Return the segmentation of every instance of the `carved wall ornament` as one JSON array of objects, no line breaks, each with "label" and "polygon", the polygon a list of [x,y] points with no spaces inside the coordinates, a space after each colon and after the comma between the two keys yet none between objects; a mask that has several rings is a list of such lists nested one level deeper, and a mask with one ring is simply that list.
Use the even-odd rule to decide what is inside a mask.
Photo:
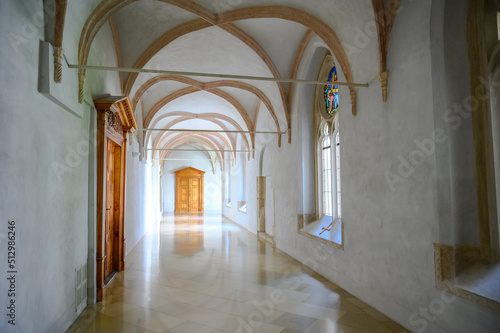
[{"label": "carved wall ornament", "polygon": [[54,46],[53,50],[54,62],[54,81],[57,83],[61,83],[62,79],[62,63],[64,51],[62,47]]},{"label": "carved wall ornament", "polygon": [[386,71],[379,74],[378,77],[381,83],[382,93],[382,97],[384,102],[388,101],[387,100],[387,87],[388,83],[389,71]]},{"label": "carved wall ornament", "polygon": [[79,103],[82,104],[83,104],[84,100],[84,96],[85,92],[84,88],[86,79],[85,72],[82,70],[80,70],[79,73]]},{"label": "carved wall ornament", "polygon": [[114,131],[118,133],[123,133],[123,129],[122,122],[121,118],[118,112],[114,111],[110,109],[106,111],[107,117],[107,124],[111,129],[112,127]]},{"label": "carved wall ornament", "polygon": [[64,30],[65,19],[67,4],[67,0],[56,0],[55,3],[56,10],[55,13],[54,40],[54,53],[53,51],[54,59],[54,81],[59,84],[62,80],[62,61],[63,51],[62,47]]},{"label": "carved wall ornament", "polygon": [[380,71],[379,78],[381,82],[383,102],[386,102],[387,98],[387,85],[389,74],[387,70],[387,60],[388,48],[393,25],[397,14],[399,10],[400,0],[390,0],[386,3],[382,0],[372,0],[372,5],[376,23],[378,40],[379,50],[379,59]]}]

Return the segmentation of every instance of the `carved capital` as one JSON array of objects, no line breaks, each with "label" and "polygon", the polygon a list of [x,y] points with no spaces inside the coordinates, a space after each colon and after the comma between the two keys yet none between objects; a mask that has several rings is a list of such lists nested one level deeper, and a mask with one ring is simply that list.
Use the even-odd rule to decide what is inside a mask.
[{"label": "carved capital", "polygon": [[54,81],[57,83],[61,83],[62,79],[62,64],[64,51],[62,47],[54,46],[53,50],[54,62]]},{"label": "carved capital", "polygon": [[389,75],[389,71],[386,71],[379,74],[378,77],[381,83],[382,93],[382,98],[385,103],[387,100],[387,88]]}]

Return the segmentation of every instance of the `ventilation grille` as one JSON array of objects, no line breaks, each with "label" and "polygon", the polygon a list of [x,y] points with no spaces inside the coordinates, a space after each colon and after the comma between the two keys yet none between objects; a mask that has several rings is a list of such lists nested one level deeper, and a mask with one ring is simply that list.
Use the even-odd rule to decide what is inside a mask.
[{"label": "ventilation grille", "polygon": [[80,267],[76,269],[75,284],[75,312],[79,312],[85,308],[87,301],[87,265],[85,264]]}]

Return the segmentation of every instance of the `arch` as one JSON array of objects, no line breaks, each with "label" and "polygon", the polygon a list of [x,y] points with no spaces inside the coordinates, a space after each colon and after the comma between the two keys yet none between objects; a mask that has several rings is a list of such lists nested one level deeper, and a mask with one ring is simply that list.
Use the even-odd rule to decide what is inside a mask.
[{"label": "arch", "polygon": [[[213,137],[216,137],[222,141],[223,141],[226,146],[230,149],[235,150],[235,148],[230,145],[230,144],[224,136],[218,133],[187,133],[190,134],[195,134],[208,138],[213,139]],[[167,132],[169,133],[164,133],[164,134],[155,139],[153,146],[160,146],[161,143],[170,136],[177,134],[185,134],[185,132]],[[223,146],[222,149],[224,148]]]},{"label": "arch", "polygon": [[[297,73],[298,69],[304,53],[308,44],[312,37],[313,37],[314,33],[312,30],[308,30],[301,41],[296,55],[292,69],[292,73],[291,78],[295,80]],[[292,82],[289,87],[288,102],[288,107],[291,111],[291,106],[293,98],[295,84]]]},{"label": "arch", "polygon": [[[217,170],[216,169],[217,163],[220,163],[219,156],[218,156],[214,154],[213,155],[206,151],[200,150],[195,150],[193,151],[198,151],[200,152],[207,157],[210,161],[211,162],[213,171]],[[162,156],[159,161],[160,162],[160,166],[164,166],[163,165],[166,161],[175,151],[168,151],[167,154],[162,155]],[[195,148],[204,149],[211,148],[211,147],[201,144],[203,143],[193,142],[189,142],[187,143]],[[175,146],[175,148],[177,147],[181,147],[185,144],[183,143],[178,144],[180,145]]]},{"label": "arch", "polygon": [[[79,64],[86,64],[90,50],[91,45],[98,32],[104,24],[110,18],[118,11],[132,3],[141,0],[113,0],[111,1],[103,1],[98,5],[87,19],[83,28],[82,31],[79,44],[79,53],[78,58]],[[204,7],[191,0],[155,0],[157,1],[167,3],[188,11],[201,18],[201,21],[205,22],[209,25],[215,24],[216,16]]]},{"label": "arch", "polygon": [[[346,53],[340,41],[332,28],[314,16],[302,10],[290,7],[282,6],[264,6],[262,7],[251,7],[243,8],[219,14],[217,17],[217,24],[221,25],[239,20],[259,18],[278,18],[295,22],[303,25],[316,33],[325,43],[337,59],[348,82],[354,82]],[[352,108],[352,114],[356,116],[356,91],[353,87],[349,87],[350,91]],[[286,117],[290,117],[289,112]]]},{"label": "arch", "polygon": [[[207,120],[219,125],[223,130],[227,130],[227,127],[223,125],[222,126],[218,124],[219,122],[214,121],[214,119],[220,119],[225,121],[229,123],[234,126],[237,130],[241,131],[243,130],[239,124],[235,121],[229,117],[221,114],[210,113],[200,114],[196,114],[184,111],[173,111],[175,112],[170,112],[159,117],[152,123],[153,128],[159,121],[168,117],[172,117],[177,116],[182,117],[186,117],[186,119],[202,119]],[[247,138],[242,132],[241,135],[247,146],[249,149],[249,143]],[[146,136],[146,147],[147,145],[147,141],[151,135],[151,131],[148,131],[148,133]],[[232,138],[228,133],[228,138],[229,136],[232,142],[233,140]]]},{"label": "arch", "polygon": [[[181,133],[176,136],[162,146],[161,145],[161,149],[169,149],[175,145],[179,145],[181,142],[185,143],[192,139],[195,140],[200,140],[207,144],[210,149],[219,150],[223,150],[223,147],[216,141],[212,137],[200,134],[186,133]],[[170,151],[160,151],[160,155],[163,156],[168,155]],[[220,157],[222,156],[222,152],[214,152]]]},{"label": "arch", "polygon": [[[212,142],[209,138],[195,134],[189,133],[184,133],[177,136],[172,140],[166,143],[160,148],[165,149],[174,149],[178,148],[195,143],[198,143],[208,149],[220,150],[223,148],[216,142]],[[159,158],[166,158],[171,155],[174,151],[160,151]],[[217,151],[213,152],[217,159],[222,162],[223,161],[222,152]],[[211,157],[210,152],[201,152],[205,153],[209,155],[215,169],[216,164],[214,161],[215,159]]]},{"label": "arch", "polygon": [[[174,100],[189,94],[201,91],[203,91],[196,87],[188,87],[176,91],[173,93],[165,97],[155,104],[149,111],[144,122],[144,128],[148,128],[152,120],[157,113],[166,105]],[[213,89],[206,91],[224,99],[230,103],[239,113],[243,119],[249,131],[254,131],[254,126],[248,114],[242,105],[233,97],[227,93],[222,91],[218,89]]]},{"label": "arch", "polygon": [[238,81],[226,80],[215,81],[204,83],[187,77],[176,75],[161,75],[152,78],[143,84],[136,92],[132,100],[132,104],[134,109],[145,92],[151,87],[157,83],[165,81],[174,81],[191,85],[205,91],[221,87],[226,87],[235,88],[247,91],[253,94],[265,104],[276,124],[277,131],[281,131],[279,123],[273,106],[266,94],[256,87],[247,83]]},{"label": "arch", "polygon": [[[144,52],[140,59],[148,60],[160,49],[174,39],[183,34],[197,30],[214,24],[223,28],[232,22],[240,20],[258,18],[280,18],[301,24],[313,31],[323,40],[338,60],[347,81],[352,82],[353,78],[346,53],[340,41],[333,30],[323,22],[307,12],[292,7],[280,6],[247,7],[215,15],[199,5],[195,5],[192,1],[187,1],[183,4],[186,10],[197,10],[195,14],[204,18],[191,21],[173,29],[167,33],[168,40],[162,40],[162,36]],[[130,0],[121,2],[101,3],[88,18],[81,35],[79,49],[79,65],[86,64],[92,41],[102,24],[117,11],[136,0]],[[349,87],[351,96],[352,114],[356,116],[356,91],[353,87]],[[291,115],[284,99],[285,114],[289,129]],[[80,69],[80,81],[83,85],[85,71]],[[129,78],[132,82],[131,74],[127,80],[125,93],[129,92]],[[168,3],[178,5],[181,0],[169,0]]]},{"label": "arch", "polygon": [[[230,28],[232,22],[240,20],[259,18],[277,18],[292,21],[303,25],[318,35],[326,44],[338,60],[348,82],[352,82],[353,80],[347,56],[343,47],[340,41],[333,30],[323,22],[312,15],[299,9],[283,6],[265,6],[263,7],[250,7],[238,9],[217,15],[217,25],[231,33],[236,33],[236,29]],[[199,30],[208,27],[205,21],[198,19],[186,23],[180,26],[175,28],[163,35],[146,50],[135,63],[134,67],[141,68],[158,52],[172,41],[185,34]],[[138,75],[137,73],[131,73],[127,79],[125,86],[125,93],[129,92]],[[356,92],[354,87],[349,87],[350,91],[353,115],[356,115]],[[283,100],[288,127],[290,127],[290,110],[287,106],[287,97]],[[261,57],[263,56],[256,51]]]},{"label": "arch", "polygon": [[[210,27],[214,25],[210,20],[205,17],[204,19],[197,19],[180,25],[174,28],[163,35],[146,50],[139,58],[134,65],[135,68],[143,68],[152,57],[164,47],[174,40],[186,34]],[[265,63],[275,78],[280,78],[279,72],[276,66],[270,57],[260,45],[250,36],[233,24],[227,24],[221,27],[244,43],[254,51]],[[90,47],[95,36],[95,34],[87,42],[88,46],[83,47],[82,44],[83,30],[80,42],[79,53],[79,63],[83,65],[87,63],[88,55],[90,51]],[[134,83],[138,77],[138,73],[129,73],[123,88],[124,94],[129,95]],[[289,113],[286,102],[287,98],[286,90],[283,82],[276,82],[282,99],[285,116]],[[80,70],[80,74],[84,76],[85,70]],[[80,57],[80,52],[87,55]],[[99,27],[97,31],[102,27],[103,22]],[[120,6],[120,9],[126,6]],[[288,117],[286,122],[289,122]],[[132,3],[132,1],[126,5]]]}]

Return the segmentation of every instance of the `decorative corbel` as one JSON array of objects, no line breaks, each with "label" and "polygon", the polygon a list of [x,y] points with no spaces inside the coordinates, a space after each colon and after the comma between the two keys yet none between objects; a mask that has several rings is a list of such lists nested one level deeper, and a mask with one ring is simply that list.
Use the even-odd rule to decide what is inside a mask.
[{"label": "decorative corbel", "polygon": [[389,75],[389,71],[387,71],[387,61],[388,47],[395,18],[399,10],[400,0],[389,0],[386,8],[383,0],[372,0],[372,4],[376,23],[379,49],[379,57],[380,73],[378,77],[381,83],[382,93],[382,98],[385,103],[387,100],[387,88]]},{"label": "decorative corbel", "polygon": [[381,83],[382,93],[382,98],[385,103],[387,100],[387,88],[389,73],[389,71],[386,71],[379,74],[378,77]]},{"label": "decorative corbel", "polygon": [[53,50],[54,62],[54,81],[57,83],[61,83],[62,79],[62,63],[64,51],[62,47],[54,46]]},{"label": "decorative corbel", "polygon": [[53,50],[54,60],[54,81],[57,83],[61,83],[62,79],[62,66],[63,54],[64,52],[62,48],[64,27],[65,17],[67,5],[67,0],[55,0],[56,9],[54,33],[54,46]]},{"label": "decorative corbel", "polygon": [[83,104],[84,100],[85,90],[84,91],[86,78],[85,74],[85,70],[81,69],[79,71],[79,103],[82,104]]}]

